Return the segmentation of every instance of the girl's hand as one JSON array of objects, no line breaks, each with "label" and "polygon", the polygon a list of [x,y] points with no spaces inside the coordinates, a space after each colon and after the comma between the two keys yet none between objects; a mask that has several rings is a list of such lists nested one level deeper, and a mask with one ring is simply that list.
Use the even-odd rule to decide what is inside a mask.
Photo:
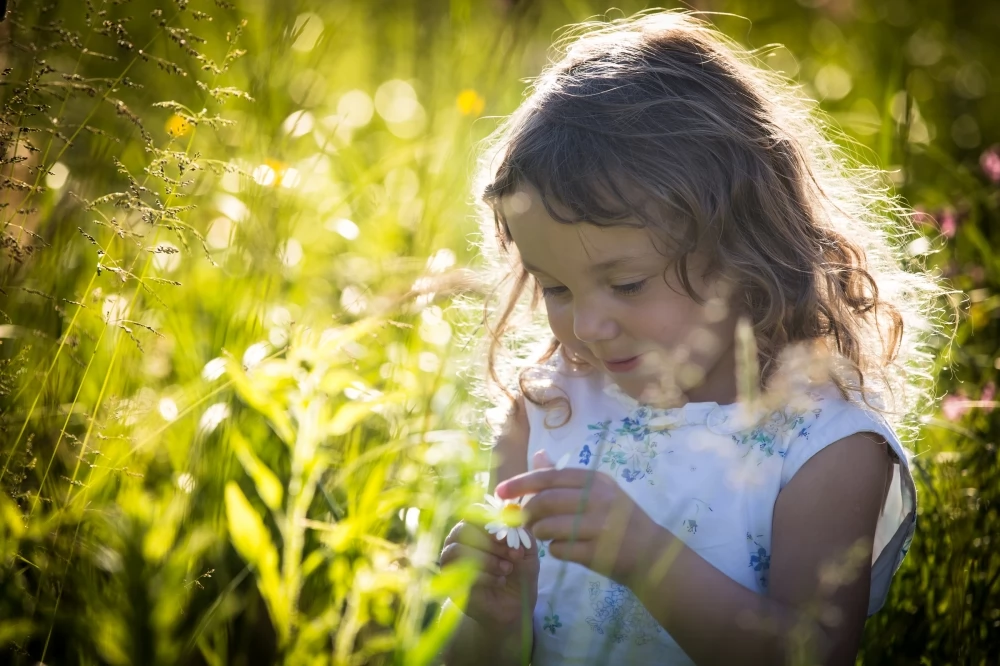
[{"label": "girl's hand", "polygon": [[527,514],[527,525],[537,540],[552,540],[548,552],[560,559],[576,562],[624,585],[630,585],[656,561],[662,551],[668,531],[653,521],[611,477],[601,472],[577,468],[560,470],[548,468],[526,472],[498,484],[495,495],[503,499],[535,494],[523,507]]},{"label": "girl's hand", "polygon": [[480,572],[470,592],[465,613],[483,627],[488,629],[519,625],[524,609],[530,615],[533,611],[537,597],[539,565],[537,546],[512,548],[498,541],[481,527],[461,520],[452,530],[445,541],[440,560],[442,567],[461,559],[470,559],[479,564]]}]

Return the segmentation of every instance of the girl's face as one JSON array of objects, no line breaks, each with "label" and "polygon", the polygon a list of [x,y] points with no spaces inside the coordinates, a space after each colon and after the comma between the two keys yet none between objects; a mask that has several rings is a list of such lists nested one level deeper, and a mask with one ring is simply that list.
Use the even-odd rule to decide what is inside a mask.
[{"label": "girl's face", "polygon": [[502,211],[524,265],[542,287],[550,327],[566,351],[609,375],[628,396],[653,404],[674,405],[689,401],[714,401],[724,404],[736,400],[733,343],[737,313],[729,304],[729,283],[720,279],[707,279],[702,275],[704,262],[693,256],[688,261],[690,283],[706,303],[700,305],[686,294],[661,250],[663,246],[648,229],[621,226],[603,227],[587,224],[564,224],[550,217],[534,188],[525,188],[501,201]]}]

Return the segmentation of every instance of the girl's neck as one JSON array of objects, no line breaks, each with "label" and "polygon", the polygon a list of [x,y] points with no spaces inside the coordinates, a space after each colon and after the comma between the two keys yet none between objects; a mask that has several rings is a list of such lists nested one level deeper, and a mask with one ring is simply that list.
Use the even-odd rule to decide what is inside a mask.
[{"label": "girl's neck", "polygon": [[722,351],[714,363],[708,368],[703,380],[700,384],[685,391],[684,394],[688,402],[696,403],[705,402],[714,402],[720,405],[735,403],[738,397],[735,356],[735,345],[731,344],[728,348]]}]

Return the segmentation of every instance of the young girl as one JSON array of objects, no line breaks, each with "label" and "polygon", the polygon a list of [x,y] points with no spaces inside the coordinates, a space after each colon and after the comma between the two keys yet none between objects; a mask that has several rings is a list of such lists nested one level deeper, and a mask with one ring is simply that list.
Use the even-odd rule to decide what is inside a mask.
[{"label": "young girl", "polygon": [[854,664],[866,617],[880,609],[914,532],[916,493],[897,430],[926,402],[930,361],[920,345],[934,328],[931,305],[940,290],[932,277],[901,271],[890,223],[904,216],[863,172],[851,171],[793,88],[690,13],[658,12],[584,27],[570,35],[563,57],[536,80],[532,93],[502,128],[484,164],[487,235],[496,237],[494,257],[511,289],[490,340],[489,373],[499,382],[496,359],[525,290],[544,305],[550,333],[535,363],[519,372],[507,421],[496,441],[491,487],[503,501],[525,499],[520,530],[515,507],[503,509],[507,525],[458,524],[446,541],[441,564],[471,557],[482,566],[446,664],[627,664]]}]

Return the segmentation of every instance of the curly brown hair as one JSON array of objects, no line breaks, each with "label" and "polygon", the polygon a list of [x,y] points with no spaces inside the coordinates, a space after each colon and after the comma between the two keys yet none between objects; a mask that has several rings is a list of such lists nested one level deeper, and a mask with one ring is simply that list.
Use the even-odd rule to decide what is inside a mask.
[{"label": "curly brown hair", "polygon": [[[484,205],[482,250],[503,294],[499,308],[487,304],[484,317],[488,335],[487,374],[511,399],[513,384],[500,377],[498,358],[526,292],[531,293],[527,313],[536,312],[541,290],[519,262],[499,202],[526,185],[536,189],[552,218],[567,224],[642,225],[669,241],[677,278],[690,297],[699,300],[688,279],[688,258],[696,251],[709,253],[710,269],[735,279],[756,341],[760,386],[766,386],[786,351],[795,347],[823,348],[850,371],[830,374],[842,393],[879,394],[878,408],[896,422],[916,412],[931,392],[933,376],[927,340],[942,329],[941,283],[927,272],[905,270],[903,246],[915,232],[901,203],[889,195],[880,170],[847,166],[856,162],[834,139],[840,139],[794,85],[760,65],[759,55],[745,50],[690,12],[655,11],[617,20],[576,25],[556,44],[560,56],[538,77],[525,101],[496,131],[482,159],[478,185]],[[549,360],[561,344],[549,337],[543,349],[534,350],[533,364]],[[533,396],[522,368],[515,372],[520,393],[536,404],[549,405]]]}]

